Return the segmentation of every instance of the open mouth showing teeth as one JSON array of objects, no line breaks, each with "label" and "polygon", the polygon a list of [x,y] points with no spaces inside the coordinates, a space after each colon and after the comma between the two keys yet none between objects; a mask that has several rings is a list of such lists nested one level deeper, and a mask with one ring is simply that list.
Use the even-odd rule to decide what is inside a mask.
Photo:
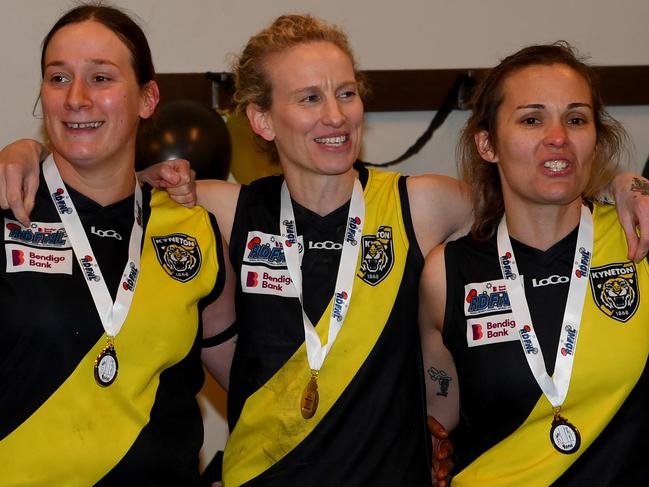
[{"label": "open mouth showing teeth", "polygon": [[342,145],[349,139],[349,135],[341,135],[343,136],[328,137],[324,137],[316,138],[315,141],[319,144],[327,145],[329,146],[338,147]]},{"label": "open mouth showing teeth", "polygon": [[65,124],[68,128],[75,129],[81,129],[96,128],[100,127],[103,123],[104,122],[97,121],[95,122],[78,123],[74,123],[66,122]]},{"label": "open mouth showing teeth", "polygon": [[564,170],[568,167],[568,163],[566,161],[562,160],[555,160],[551,161],[547,161],[544,163],[544,167],[551,170],[553,172],[558,172]]}]

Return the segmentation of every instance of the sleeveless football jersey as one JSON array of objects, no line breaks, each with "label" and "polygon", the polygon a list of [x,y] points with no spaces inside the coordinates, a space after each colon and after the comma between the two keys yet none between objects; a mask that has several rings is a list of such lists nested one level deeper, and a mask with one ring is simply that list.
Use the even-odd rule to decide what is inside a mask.
[{"label": "sleeveless football jersey", "polygon": [[[649,351],[649,305],[642,295],[649,296],[649,267],[646,259],[639,263],[628,262],[624,233],[618,223],[614,208],[595,204],[593,217],[595,226],[593,258],[570,386],[561,414],[579,429],[582,447],[574,454],[561,454],[549,443],[553,409],[542,393],[530,371],[521,346],[499,266],[496,239],[478,243],[468,236],[447,245],[445,255],[448,292],[443,336],[457,366],[461,399],[461,422],[452,436],[458,460],[453,486],[582,485],[638,485],[649,478],[647,463],[639,460],[638,454],[647,446],[649,394],[647,379],[647,355]],[[567,295],[577,235],[577,229],[544,253],[512,239],[532,318],[548,372],[552,375]]]},{"label": "sleeveless football jersey", "polygon": [[[430,485],[430,442],[426,427],[422,370],[417,325],[417,288],[423,260],[413,234],[404,179],[396,174],[358,168],[365,195],[366,216],[348,316],[317,378],[320,401],[315,416],[307,421],[300,414],[300,398],[311,374],[306,357],[300,305],[289,277],[279,237],[279,222],[281,177],[263,179],[241,190],[231,241],[231,257],[239,280],[237,302],[239,332],[230,384],[228,413],[232,431],[224,456],[223,478],[226,486],[247,485],[279,486],[294,485]],[[323,218],[294,203],[298,240],[301,245],[305,306],[321,337],[326,337],[334,285],[347,218],[348,204]]]},{"label": "sleeveless football jersey", "polygon": [[[114,383],[107,387],[98,386],[93,376],[94,361],[107,341],[87,286],[46,187],[42,180],[30,227],[23,227],[8,211],[3,212],[3,243],[1,253],[0,299],[4,312],[0,349],[0,485],[199,485],[198,454],[203,438],[202,420],[195,396],[203,382],[199,343],[200,338],[199,307],[217,297],[223,285],[222,252],[216,223],[204,210],[180,208],[163,192],[144,191],[144,232],[140,274],[129,315],[115,341],[119,370]],[[105,208],[69,189],[113,299],[122,277],[133,218],[133,196]]]}]

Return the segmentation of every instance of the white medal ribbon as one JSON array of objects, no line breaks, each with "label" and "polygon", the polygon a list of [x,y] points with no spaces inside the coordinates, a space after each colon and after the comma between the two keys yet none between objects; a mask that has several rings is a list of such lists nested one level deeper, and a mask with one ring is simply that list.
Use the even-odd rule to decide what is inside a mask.
[{"label": "white medal ribbon", "polygon": [[140,254],[143,231],[142,220],[142,194],[139,184],[135,180],[134,222],[129,242],[128,260],[123,273],[114,304],[78,214],[51,154],[43,165],[43,174],[53,201],[69,238],[75,255],[84,275],[105,332],[109,338],[114,338],[119,332],[126,318],[131,305],[140,267]]},{"label": "white medal ribbon", "polygon": [[365,207],[362,186],[356,178],[350,204],[345,235],[335,287],[332,309],[329,321],[328,338],[326,345],[322,345],[320,338],[313,325],[304,310],[302,279],[296,223],[289,191],[284,181],[281,194],[280,224],[282,243],[287,266],[292,282],[297,292],[301,306],[304,328],[308,363],[313,372],[319,371],[341,328],[348,310],[352,295],[353,280],[355,275],[365,215]]},{"label": "white medal ribbon", "polygon": [[539,343],[532,322],[521,277],[517,266],[504,215],[498,227],[497,241],[501,270],[506,286],[520,341],[530,369],[544,394],[555,409],[560,408],[565,400],[570,382],[586,292],[593,247],[593,222],[591,213],[586,207],[582,206],[577,242],[568,295],[556,357],[553,378],[548,375]]}]

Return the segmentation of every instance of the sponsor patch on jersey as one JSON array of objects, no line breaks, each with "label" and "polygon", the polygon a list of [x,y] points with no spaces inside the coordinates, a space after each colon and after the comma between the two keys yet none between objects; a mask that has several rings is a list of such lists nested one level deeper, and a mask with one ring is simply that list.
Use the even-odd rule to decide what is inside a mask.
[{"label": "sponsor patch on jersey", "polygon": [[465,286],[465,293],[464,308],[465,316],[472,316],[496,312],[511,311],[511,308],[506,288],[504,279],[500,279],[476,283],[470,283]]},{"label": "sponsor patch on jersey", "polygon": [[590,269],[590,281],[592,294],[595,302],[601,311],[609,317],[622,322],[626,322],[634,315],[638,307],[640,298],[635,264],[631,262],[624,263],[614,263]]},{"label": "sponsor patch on jersey", "polygon": [[64,248],[69,246],[67,235],[64,228],[63,223],[49,222],[51,223],[33,222],[28,226],[24,226],[19,222],[8,218],[4,218],[4,238],[5,242],[13,242],[21,244],[26,244],[38,247],[47,248]]},{"label": "sponsor patch on jersey", "polygon": [[377,285],[388,275],[392,268],[394,263],[394,258],[392,232],[392,228],[388,226],[380,226],[375,235],[363,235],[361,241],[361,262],[360,271],[358,275],[363,281],[373,286]]},{"label": "sponsor patch on jersey", "polygon": [[477,318],[467,319],[467,343],[469,347],[473,347],[511,341],[518,341],[519,339],[513,314],[506,313]]},{"label": "sponsor patch on jersey", "polygon": [[54,274],[72,274],[73,260],[73,253],[71,249],[65,250],[56,250],[28,247],[24,245],[5,243],[6,263],[6,273],[30,272],[34,272]]},{"label": "sponsor patch on jersey", "polygon": [[196,238],[187,235],[182,233],[176,233],[165,236],[152,237],[152,241],[159,261],[166,273],[172,278],[181,282],[186,282],[194,278],[200,269],[202,262],[201,252]]},{"label": "sponsor patch on jersey", "polygon": [[241,286],[244,293],[273,295],[285,297],[298,297],[296,290],[289,273],[288,270],[278,269],[271,269],[261,266],[252,266],[243,264],[241,268]]},{"label": "sponsor patch on jersey", "polygon": [[[243,262],[254,263],[261,263],[273,267],[286,267],[286,261],[280,236],[257,231],[252,231],[248,233],[243,256]],[[297,237],[298,247],[298,251],[301,262],[304,252],[304,248],[302,235]]]}]

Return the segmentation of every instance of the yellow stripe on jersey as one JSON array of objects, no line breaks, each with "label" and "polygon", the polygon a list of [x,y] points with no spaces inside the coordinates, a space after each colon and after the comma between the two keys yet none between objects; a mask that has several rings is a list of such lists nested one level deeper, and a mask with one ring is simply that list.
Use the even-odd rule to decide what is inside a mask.
[{"label": "yellow stripe on jersey", "polygon": [[[192,348],[198,329],[197,301],[214,288],[218,272],[217,245],[208,215],[202,208],[188,209],[179,207],[168,199],[166,193],[153,191],[151,201],[151,216],[147,225],[142,252],[141,271],[129,315],[115,341],[119,370],[115,382],[107,387],[101,387],[94,380],[94,360],[106,344],[105,334],[91,349],[68,378],[31,417],[0,442],[0,485],[61,486],[92,485],[102,478],[122,459],[147,423],[154,403],[161,373],[181,361]],[[199,243],[202,257],[201,269],[193,279],[183,282],[170,278],[158,260],[151,237],[181,232],[195,237]],[[44,356],[43,362],[58,360],[56,356]]]},{"label": "yellow stripe on jersey", "polygon": [[[366,212],[363,235],[374,235],[382,227],[392,227],[393,267],[380,284],[373,286],[365,282],[358,276],[362,250],[357,265],[357,274],[353,285],[352,298],[344,324],[318,375],[319,404],[314,417],[304,420],[299,409],[302,392],[311,378],[304,343],[279,371],[246,401],[239,419],[226,445],[224,456],[223,474],[224,484],[228,487],[238,486],[258,476],[285,456],[307,437],[330,410],[352,380],[375,345],[391,313],[401,282],[409,246],[402,218],[397,174],[371,171],[364,191]],[[332,302],[330,302],[316,327],[322,343],[326,343]]]},{"label": "yellow stripe on jersey", "polygon": [[[482,486],[517,487],[523,485],[548,485],[560,477],[589,447],[615,415],[639,379],[646,364],[649,350],[649,266],[646,259],[637,265],[638,288],[640,305],[632,318],[625,322],[614,320],[601,311],[594,299],[590,281],[586,297],[570,386],[561,414],[579,430],[582,442],[579,450],[572,454],[561,454],[550,443],[550,429],[552,421],[552,406],[543,395],[524,423],[512,434],[479,457],[453,479],[453,487]],[[627,263],[625,237],[617,219],[614,207],[595,205],[594,212],[595,230],[592,269],[612,263]],[[528,367],[523,361],[521,367]]]}]

